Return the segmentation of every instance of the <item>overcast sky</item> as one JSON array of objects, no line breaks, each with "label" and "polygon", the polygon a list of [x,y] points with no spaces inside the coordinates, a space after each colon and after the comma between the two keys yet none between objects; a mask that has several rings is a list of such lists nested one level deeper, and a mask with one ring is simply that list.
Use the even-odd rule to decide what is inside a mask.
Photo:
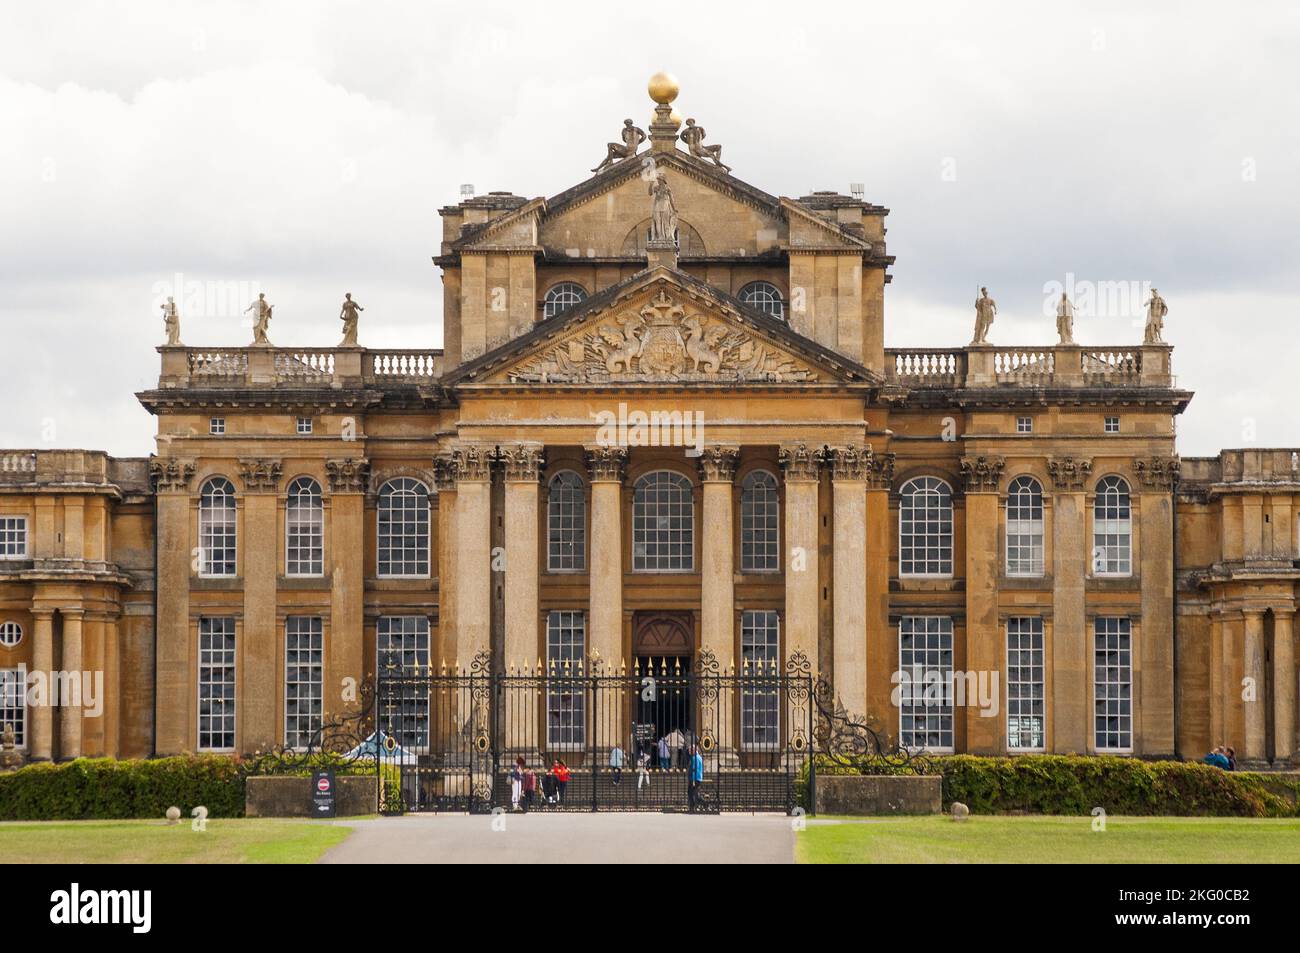
[{"label": "overcast sky", "polygon": [[1082,311],[1075,335],[1084,344],[1125,345],[1140,341],[1142,291],[1154,284],[1166,299],[1177,381],[1198,393],[1179,423],[1181,453],[1200,456],[1230,445],[1300,446],[1295,404],[1300,312],[1300,13],[1294,4],[1150,3],[590,3],[186,3],[7,3],[0,14],[0,328],[0,447],[78,446],[136,456],[152,452],[154,423],[132,394],[156,381],[162,328],[156,301],[180,277],[212,302],[184,316],[187,345],[244,345],[251,335],[220,291],[265,289],[276,307],[271,336],[276,345],[333,345],[339,337],[338,302],[348,290],[364,305],[361,343],[395,348],[442,344],[437,208],[457,201],[460,183],[529,196],[552,195],[588,176],[626,116],[648,123],[647,76],[665,68],[680,78],[679,110],[704,126],[738,176],[777,196],[865,183],[866,199],[890,208],[888,246],[898,259],[886,300],[888,346],[955,346],[969,341],[977,285],[987,284],[1002,309],[990,337],[997,344],[1050,343],[1055,329],[1043,309],[1052,289],[1069,284]]}]

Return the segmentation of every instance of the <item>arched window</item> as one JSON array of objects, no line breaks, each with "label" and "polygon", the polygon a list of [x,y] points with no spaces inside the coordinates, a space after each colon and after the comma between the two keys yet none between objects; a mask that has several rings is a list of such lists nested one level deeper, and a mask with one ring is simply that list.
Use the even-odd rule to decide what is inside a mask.
[{"label": "arched window", "polygon": [[741,572],[774,572],[780,569],[779,533],[779,500],[777,479],[767,470],[754,470],[747,474],[742,481],[741,508]]},{"label": "arched window", "polygon": [[287,492],[286,515],[286,548],[285,571],[287,576],[318,576],[323,574],[323,507],[320,484],[308,477],[300,477],[291,483]]},{"label": "arched window", "polygon": [[578,304],[587,298],[587,291],[579,284],[567,281],[558,283],[547,290],[544,296],[543,318],[549,318],[559,314]]},{"label": "arched window", "polygon": [[425,577],[429,576],[430,512],[428,489],[416,479],[402,477],[387,481],[379,490],[377,535],[378,553],[378,575],[382,577]]},{"label": "arched window", "polygon": [[639,478],[635,484],[633,502],[633,570],[647,572],[689,572],[694,570],[693,522],[694,512],[691,481],[683,475],[670,471],[655,471]]},{"label": "arched window", "polygon": [[16,646],[21,642],[23,635],[23,630],[18,622],[8,621],[0,625],[0,646],[11,648]]},{"label": "arched window", "polygon": [[902,487],[899,520],[899,556],[901,576],[951,576],[953,571],[953,515],[950,487],[943,481],[934,477],[925,476],[910,480]]},{"label": "arched window", "polygon": [[1128,483],[1120,477],[1111,475],[1103,478],[1097,484],[1094,506],[1093,546],[1092,561],[1094,575],[1130,576],[1132,567],[1131,554],[1132,537],[1130,492]]},{"label": "arched window", "polygon": [[200,577],[224,577],[237,575],[237,530],[235,488],[227,478],[217,476],[205,481],[200,492],[199,523],[200,551]]},{"label": "arched window", "polygon": [[1006,507],[1006,571],[1009,576],[1042,576],[1045,570],[1044,561],[1044,529],[1043,502],[1041,486],[1033,477],[1019,476],[1009,486]]},{"label": "arched window", "polygon": [[772,283],[764,281],[755,281],[747,284],[740,290],[739,297],[742,302],[756,309],[764,312],[776,318],[784,320],[785,316],[785,304],[780,289]]},{"label": "arched window", "polygon": [[562,572],[582,571],[586,568],[585,557],[585,491],[583,479],[572,471],[562,471],[552,478],[548,487],[547,513],[548,529],[548,570]]}]

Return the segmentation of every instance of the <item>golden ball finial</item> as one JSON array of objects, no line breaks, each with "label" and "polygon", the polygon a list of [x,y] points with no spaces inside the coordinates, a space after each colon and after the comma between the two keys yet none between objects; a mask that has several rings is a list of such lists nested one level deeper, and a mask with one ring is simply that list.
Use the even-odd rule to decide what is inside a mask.
[{"label": "golden ball finial", "polygon": [[662,105],[670,103],[676,98],[679,92],[679,85],[677,79],[670,72],[662,71],[651,76],[648,85],[648,92],[653,101]]}]

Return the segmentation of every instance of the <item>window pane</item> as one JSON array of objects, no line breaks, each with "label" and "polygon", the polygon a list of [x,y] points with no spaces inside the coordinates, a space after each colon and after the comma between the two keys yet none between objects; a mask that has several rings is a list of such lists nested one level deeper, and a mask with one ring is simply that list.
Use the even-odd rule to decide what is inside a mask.
[{"label": "window pane", "polygon": [[202,750],[234,750],[235,744],[236,694],[235,643],[235,620],[231,618],[205,618],[200,619],[199,626],[198,747]]},{"label": "window pane", "polygon": [[[382,616],[377,620],[376,635],[379,677],[399,678],[403,676],[426,676],[430,674],[429,619],[422,616]],[[430,703],[427,677],[398,683],[397,691],[384,692],[385,702],[378,719],[383,733],[392,736],[401,747],[411,752],[424,752],[429,744]]]},{"label": "window pane", "polygon": [[200,542],[200,576],[235,576],[237,569],[237,514],[234,487],[227,479],[215,476],[205,483],[201,491],[199,518]]},{"label": "window pane", "polygon": [[565,471],[552,478],[549,485],[547,510],[548,526],[548,570],[553,571],[585,571],[585,490],[582,478],[570,471]]},{"label": "window pane", "polygon": [[425,577],[429,575],[430,509],[427,489],[421,482],[408,478],[400,478],[386,482],[380,491],[377,514],[378,574],[384,576]]},{"label": "window pane", "polygon": [[904,576],[947,576],[952,574],[953,520],[951,492],[946,483],[934,477],[922,477],[909,481],[900,492],[900,574]]},{"label": "window pane", "polygon": [[1094,743],[1097,750],[1132,750],[1131,647],[1131,621],[1127,618],[1099,618],[1094,623]]},{"label": "window pane", "polygon": [[779,501],[777,480],[772,473],[760,470],[749,473],[743,480],[741,504],[741,572],[774,572],[780,569],[779,530]]},{"label": "window pane", "polygon": [[546,673],[547,697],[547,740],[549,747],[585,745],[585,715],[586,681],[582,677],[585,642],[585,614],[581,611],[552,611],[548,614],[547,629],[547,668]]},{"label": "window pane", "polygon": [[322,724],[323,664],[323,634],[321,617],[286,617],[285,637],[285,745],[295,748],[305,748],[320,739],[315,736]]},{"label": "window pane", "polygon": [[293,482],[288,490],[286,508],[286,574],[292,576],[318,576],[323,574],[323,507],[320,485],[308,478],[299,478]]},{"label": "window pane", "polygon": [[688,572],[694,569],[693,557],[694,553],[693,530],[694,509],[691,483],[684,475],[668,471],[658,471],[642,477],[636,481],[633,506],[633,571],[664,572]]},{"label": "window pane", "polygon": [[746,611],[742,613],[741,717],[742,743],[747,747],[768,747],[780,745],[779,619],[777,611],[760,611]]},{"label": "window pane", "polygon": [[1038,617],[1009,618],[1007,629],[1007,734],[1009,749],[1042,749],[1045,745],[1044,652],[1042,619]]},{"label": "window pane", "polygon": [[951,749],[953,745],[952,638],[952,622],[949,617],[919,616],[902,618],[899,623],[900,661],[900,744],[905,747],[919,749]]}]

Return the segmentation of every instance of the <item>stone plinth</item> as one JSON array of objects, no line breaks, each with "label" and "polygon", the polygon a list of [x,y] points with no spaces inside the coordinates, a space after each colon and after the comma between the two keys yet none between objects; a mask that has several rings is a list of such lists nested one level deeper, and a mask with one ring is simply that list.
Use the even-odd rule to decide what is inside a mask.
[{"label": "stone plinth", "polygon": [[937,814],[942,812],[942,780],[939,775],[917,776],[817,775],[815,783],[815,814],[873,815],[906,815]]},{"label": "stone plinth", "polygon": [[[312,778],[308,776],[256,776],[247,778],[245,817],[312,817]],[[336,778],[336,815],[341,816],[377,814],[377,780],[373,774],[340,776]]]}]

